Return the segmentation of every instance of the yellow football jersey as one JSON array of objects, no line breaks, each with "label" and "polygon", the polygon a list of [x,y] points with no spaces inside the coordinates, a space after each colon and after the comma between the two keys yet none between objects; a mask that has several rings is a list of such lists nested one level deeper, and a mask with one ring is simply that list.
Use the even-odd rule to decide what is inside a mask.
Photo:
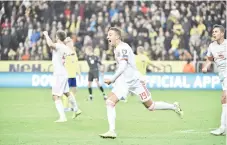
[{"label": "yellow football jersey", "polygon": [[136,55],[135,60],[136,58],[136,66],[138,70],[142,75],[146,75],[146,69],[149,63],[150,65],[151,62],[147,56],[145,55]]},{"label": "yellow football jersey", "polygon": [[80,73],[79,68],[77,55],[75,54],[76,55],[68,56],[66,57],[65,64],[66,69],[68,73],[68,78],[74,78],[76,77],[76,73]]}]

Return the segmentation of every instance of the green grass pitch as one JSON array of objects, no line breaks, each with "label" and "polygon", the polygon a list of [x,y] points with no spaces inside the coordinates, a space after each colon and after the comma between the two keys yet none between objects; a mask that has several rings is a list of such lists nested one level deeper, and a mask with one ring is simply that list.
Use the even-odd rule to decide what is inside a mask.
[{"label": "green grass pitch", "polygon": [[213,136],[209,134],[210,130],[219,126],[221,109],[220,100],[221,91],[199,91],[157,90],[152,90],[152,96],[154,100],[161,100],[169,102],[179,101],[185,113],[184,119],[180,119],[173,111],[159,111],[151,112],[147,111],[139,101],[137,97],[128,97],[128,103],[120,102],[116,108],[117,113],[116,130],[118,136],[115,140],[109,139],[101,139],[98,134],[106,132],[108,128],[106,113],[105,103],[99,90],[94,90],[94,101],[85,101],[88,95],[86,89],[79,89],[76,97],[80,108],[83,112],[81,116],[74,120],[71,119],[71,113],[67,111],[68,122],[59,124],[53,122],[58,118],[58,115],[51,97],[51,89],[16,89],[0,88],[0,145],[226,145],[225,136]]}]

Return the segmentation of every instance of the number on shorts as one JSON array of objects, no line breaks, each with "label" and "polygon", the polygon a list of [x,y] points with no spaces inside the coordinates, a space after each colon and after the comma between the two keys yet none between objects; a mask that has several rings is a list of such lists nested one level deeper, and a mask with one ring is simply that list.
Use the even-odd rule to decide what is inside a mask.
[{"label": "number on shorts", "polygon": [[142,92],[144,93],[139,94],[142,100],[148,99],[146,98],[148,97],[146,92]]},{"label": "number on shorts", "polygon": [[149,92],[146,87],[145,84],[142,83],[142,85],[145,91],[143,93],[139,94],[142,100],[144,100],[148,98],[149,94]]}]

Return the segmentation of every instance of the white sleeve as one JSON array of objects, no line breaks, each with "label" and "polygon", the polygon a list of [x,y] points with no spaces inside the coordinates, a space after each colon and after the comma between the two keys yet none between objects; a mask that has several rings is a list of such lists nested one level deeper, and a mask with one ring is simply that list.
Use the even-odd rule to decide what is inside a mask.
[{"label": "white sleeve", "polygon": [[55,48],[56,46],[55,50],[58,51],[59,51],[60,47],[61,49],[61,44],[57,43],[55,43]]},{"label": "white sleeve", "polygon": [[210,44],[207,51],[207,57],[213,57],[211,49],[212,48],[212,44]]},{"label": "white sleeve", "polygon": [[56,51],[58,51],[62,54],[66,56],[71,55],[73,53],[71,49],[67,46],[63,44],[56,43]]},{"label": "white sleeve", "polygon": [[115,73],[111,79],[111,82],[115,82],[115,81],[124,71],[127,66],[127,62],[124,58],[122,61],[121,59],[118,65],[118,67]]},{"label": "white sleeve", "polygon": [[71,49],[67,46],[65,46],[64,49],[64,53],[67,55],[71,55],[73,53]]},{"label": "white sleeve", "polygon": [[118,53],[117,56],[119,61],[120,60],[124,60],[128,61],[129,53],[129,52],[126,48],[122,48]]}]

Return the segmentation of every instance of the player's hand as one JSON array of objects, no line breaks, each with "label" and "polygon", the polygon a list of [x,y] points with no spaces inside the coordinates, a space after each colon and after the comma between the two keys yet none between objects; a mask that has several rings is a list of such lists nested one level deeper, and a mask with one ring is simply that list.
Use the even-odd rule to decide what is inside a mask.
[{"label": "player's hand", "polygon": [[49,34],[48,33],[47,31],[43,31],[43,35],[45,36]]},{"label": "player's hand", "polygon": [[109,85],[113,82],[109,79],[104,79],[104,83],[108,84]]},{"label": "player's hand", "polygon": [[205,66],[203,69],[202,67],[202,72],[205,73],[207,73],[208,70]]},{"label": "player's hand", "polygon": [[72,41],[73,40],[69,37],[68,37],[63,41],[66,43],[71,43]]}]

